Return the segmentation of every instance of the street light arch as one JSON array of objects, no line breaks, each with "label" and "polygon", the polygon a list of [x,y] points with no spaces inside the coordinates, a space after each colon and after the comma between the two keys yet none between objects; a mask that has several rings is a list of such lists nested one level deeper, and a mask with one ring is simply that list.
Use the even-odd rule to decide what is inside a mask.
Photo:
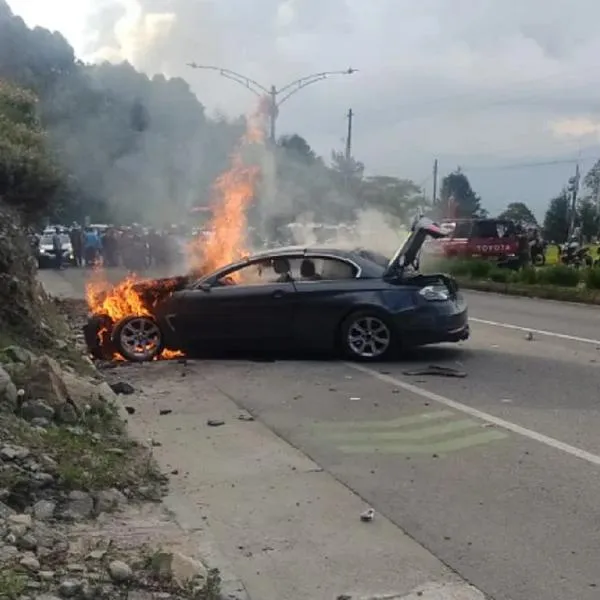
[{"label": "street light arch", "polygon": [[193,69],[210,70],[217,72],[220,75],[241,85],[259,97],[267,96],[269,100],[270,139],[274,144],[276,137],[276,123],[279,112],[279,107],[292,96],[304,88],[333,76],[352,75],[359,70],[351,67],[345,70],[329,71],[311,74],[297,79],[278,89],[274,84],[268,88],[255,80],[235,71],[217,66],[211,65],[202,65],[192,62],[187,65]]}]

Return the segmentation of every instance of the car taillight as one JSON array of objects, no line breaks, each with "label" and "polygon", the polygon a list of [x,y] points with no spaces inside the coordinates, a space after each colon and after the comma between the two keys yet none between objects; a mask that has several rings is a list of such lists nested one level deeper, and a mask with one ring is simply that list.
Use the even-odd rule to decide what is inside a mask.
[{"label": "car taillight", "polygon": [[437,301],[444,301],[449,300],[450,296],[448,289],[444,287],[440,286],[427,286],[419,290],[418,294],[426,300],[434,302]]}]

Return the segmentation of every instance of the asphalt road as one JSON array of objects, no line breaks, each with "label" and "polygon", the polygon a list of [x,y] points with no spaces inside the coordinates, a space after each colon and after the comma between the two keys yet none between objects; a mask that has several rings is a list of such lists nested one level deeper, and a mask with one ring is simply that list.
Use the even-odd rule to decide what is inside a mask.
[{"label": "asphalt road", "polygon": [[[335,362],[295,361],[260,362],[240,361],[207,361],[202,372],[225,394],[324,468],[464,577],[495,600],[598,600],[600,596],[600,547],[598,499],[600,495],[600,376],[600,312],[597,308],[468,292],[472,321],[473,337],[465,343],[421,350],[408,360],[367,367]],[[452,367],[466,372],[465,378],[404,374],[432,364]],[[46,283],[52,293],[52,274]]]}]

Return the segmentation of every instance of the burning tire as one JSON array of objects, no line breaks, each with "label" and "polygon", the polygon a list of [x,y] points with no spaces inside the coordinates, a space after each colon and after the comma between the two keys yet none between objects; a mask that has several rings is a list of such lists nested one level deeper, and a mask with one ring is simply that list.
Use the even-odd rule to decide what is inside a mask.
[{"label": "burning tire", "polygon": [[113,326],[113,321],[108,315],[94,315],[88,320],[87,324],[83,327],[83,331],[86,344],[93,358],[99,360],[108,360],[112,359],[116,351],[112,343],[111,337]]},{"label": "burning tire", "polygon": [[131,362],[141,362],[152,361],[162,353],[165,347],[163,334],[158,324],[151,316],[129,316],[116,323],[112,332],[112,343],[117,351],[122,357]]}]

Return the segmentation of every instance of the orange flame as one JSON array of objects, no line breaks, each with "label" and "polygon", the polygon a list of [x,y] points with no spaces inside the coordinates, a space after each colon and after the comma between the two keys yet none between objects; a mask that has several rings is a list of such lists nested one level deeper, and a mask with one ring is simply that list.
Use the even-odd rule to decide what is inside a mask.
[{"label": "orange flame", "polygon": [[[261,103],[258,110],[247,119],[247,129],[232,157],[230,169],[219,177],[215,183],[211,222],[209,226],[212,235],[207,238],[200,238],[191,242],[188,251],[193,273],[200,275],[237,260],[248,254],[246,244],[247,210],[254,197],[256,187],[260,173],[260,167],[246,163],[246,153],[253,145],[264,143],[265,137],[267,112],[265,103]],[[101,269],[95,269],[92,276],[86,285],[86,299],[90,312],[95,315],[106,315],[114,322],[131,315],[150,315],[151,306],[147,306],[139,291],[141,278],[131,275],[113,287]],[[163,296],[173,291],[168,282],[155,291],[163,292]],[[160,358],[170,358],[181,355],[181,353],[165,350]],[[149,287],[153,282],[147,282]]]}]

